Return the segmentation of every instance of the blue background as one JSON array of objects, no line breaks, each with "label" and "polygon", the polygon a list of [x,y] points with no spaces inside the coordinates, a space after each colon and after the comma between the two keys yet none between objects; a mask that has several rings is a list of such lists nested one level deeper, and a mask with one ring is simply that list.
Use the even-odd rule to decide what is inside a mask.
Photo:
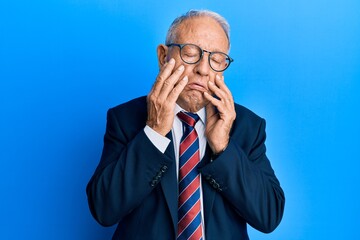
[{"label": "blue background", "polygon": [[0,225],[0,239],[110,239],[114,228],[103,228],[94,221],[88,210],[85,187],[99,161],[105,127],[107,109],[135,97],[147,94],[157,74],[156,46],[164,41],[167,28],[175,17],[191,8],[207,8],[218,12],[227,18],[231,26],[232,47],[230,55],[236,60],[224,74],[237,102],[248,107],[267,120],[267,139],[268,155],[286,194],[286,210],[281,224],[270,236],[249,228],[251,239],[301,240],[308,239],[359,239],[360,194],[359,190],[360,176],[359,142],[360,127],[359,100],[360,80],[360,0],[313,0],[291,1],[283,0],[261,1],[254,0],[232,1],[163,1],[67,0],[4,1],[0,2]]}]

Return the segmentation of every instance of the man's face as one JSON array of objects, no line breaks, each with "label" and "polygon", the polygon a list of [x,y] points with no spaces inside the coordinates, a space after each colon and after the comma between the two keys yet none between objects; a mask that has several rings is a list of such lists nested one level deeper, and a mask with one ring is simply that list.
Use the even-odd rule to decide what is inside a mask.
[{"label": "man's face", "polygon": [[[204,98],[203,93],[206,91],[211,94],[208,88],[208,81],[214,82],[216,75],[222,76],[222,72],[216,72],[210,68],[208,57],[208,53],[204,52],[203,58],[197,64],[187,64],[182,61],[180,55],[180,48],[175,46],[168,48],[168,59],[174,58],[176,62],[175,69],[181,65],[184,65],[185,69],[183,74],[180,79],[188,75],[188,83],[178,98],[177,102],[184,110],[195,112],[205,106],[209,102]],[[174,43],[182,44],[189,43],[194,44],[205,50],[212,52],[217,51],[228,53],[228,41],[225,33],[221,26],[214,19],[207,17],[196,17],[184,21],[179,27],[177,31],[177,38]]]}]

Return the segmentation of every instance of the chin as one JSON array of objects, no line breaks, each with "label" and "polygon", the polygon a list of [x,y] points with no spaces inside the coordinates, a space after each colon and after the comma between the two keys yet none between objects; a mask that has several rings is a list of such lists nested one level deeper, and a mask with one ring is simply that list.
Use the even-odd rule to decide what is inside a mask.
[{"label": "chin", "polygon": [[179,106],[186,110],[187,111],[196,112],[198,111],[206,105],[208,101],[203,97],[203,93],[199,91],[195,91],[193,90],[188,92],[180,94],[180,95],[177,102]]}]

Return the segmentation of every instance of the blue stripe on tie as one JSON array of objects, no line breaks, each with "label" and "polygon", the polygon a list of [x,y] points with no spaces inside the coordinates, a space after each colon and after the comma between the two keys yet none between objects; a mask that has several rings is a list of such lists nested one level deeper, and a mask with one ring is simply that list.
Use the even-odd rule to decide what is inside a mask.
[{"label": "blue stripe on tie", "polygon": [[189,174],[179,182],[179,195],[183,190],[184,192],[184,190],[198,175],[198,173],[195,167],[195,170],[189,172]]},{"label": "blue stripe on tie", "polygon": [[199,212],[192,222],[187,226],[180,236],[178,236],[178,240],[187,240],[187,236],[189,236],[197,229],[201,222],[201,216],[200,212]]},{"label": "blue stripe on tie", "polygon": [[191,126],[187,126],[187,127],[183,125],[183,135],[181,139],[181,143],[193,130],[195,128]]},{"label": "blue stripe on tie", "polygon": [[[190,132],[189,132],[187,137],[183,138],[181,138],[180,145],[181,146],[184,142],[185,140],[189,141],[189,139],[186,139],[190,137],[191,134],[194,138],[195,135],[196,137],[188,148],[193,144],[194,144],[195,141],[199,142],[199,140],[196,132],[193,133],[192,131]],[[184,151],[187,151],[187,149],[184,149]],[[184,134],[186,134],[185,132]]]},{"label": "blue stripe on tie", "polygon": [[199,148],[199,142],[198,138],[197,138],[192,145],[190,145],[188,149],[181,155],[179,161],[181,167]]},{"label": "blue stripe on tie", "polygon": [[182,169],[183,168],[186,163],[187,165],[187,162],[191,160],[192,156],[193,158],[195,154],[197,154],[198,151],[194,152],[193,152],[191,156],[189,153],[189,157],[186,159],[181,159],[182,161],[180,164],[180,169]]},{"label": "blue stripe on tie", "polygon": [[200,189],[198,188],[190,197],[178,210],[178,216],[179,222],[184,216],[199,199],[200,195]]},{"label": "blue stripe on tie", "polygon": [[[183,232],[179,235],[177,239],[186,240],[197,230],[201,231],[201,207],[200,196],[199,173],[197,166],[200,160],[199,151],[199,139],[195,129],[194,130],[194,125],[199,119],[198,115],[190,113],[186,113],[183,112],[178,114],[179,118],[183,123],[183,135],[180,144],[179,169],[182,169],[179,173],[179,178],[178,187],[179,191],[178,224],[181,224],[178,230]],[[184,145],[184,140],[188,141],[190,136],[193,142],[188,142]],[[182,168],[185,164],[188,166],[186,171]],[[191,157],[195,157],[193,161],[189,162]],[[188,188],[191,183],[193,183],[192,187]],[[200,231],[198,233],[197,237],[200,237]],[[196,216],[191,221],[191,219],[195,214]],[[184,117],[183,114],[185,114],[189,117]],[[193,121],[189,121],[191,116]],[[185,199],[187,195],[188,199]],[[186,145],[190,144],[190,146]],[[187,147],[187,149],[183,148]]]}]

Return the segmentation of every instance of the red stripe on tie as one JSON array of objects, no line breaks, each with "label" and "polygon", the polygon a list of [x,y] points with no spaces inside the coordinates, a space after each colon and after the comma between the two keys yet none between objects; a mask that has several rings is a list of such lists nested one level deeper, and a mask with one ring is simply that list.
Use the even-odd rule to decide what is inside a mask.
[{"label": "red stripe on tie", "polygon": [[185,152],[196,140],[197,139],[197,135],[195,131],[193,129],[188,136],[180,143],[180,152],[181,154]]},{"label": "red stripe on tie", "polygon": [[179,205],[181,202],[181,205],[177,206],[180,208],[191,196],[199,187],[200,181],[200,176],[198,176],[183,190],[184,191],[180,193],[179,198]]},{"label": "red stripe on tie", "polygon": [[194,119],[185,113],[183,112],[179,112],[178,114],[179,116],[182,120],[184,122],[190,126],[194,126],[196,122],[195,121]]},{"label": "red stripe on tie", "polygon": [[186,228],[193,220],[198,214],[200,211],[200,200],[198,200],[193,206],[184,216],[178,223],[178,237]]},{"label": "red stripe on tie", "polygon": [[185,163],[184,164],[179,170],[179,176],[183,177],[182,178],[178,180],[180,181],[187,176],[187,175],[190,171],[196,167],[199,161],[199,151],[197,150],[189,160]]},{"label": "red stripe on tie", "polygon": [[[201,213],[200,190],[199,192],[200,184],[200,173],[196,167],[200,160],[198,135],[194,127],[196,123],[199,119],[198,115],[191,113],[179,112],[177,115],[183,124],[183,135],[180,142],[179,157],[179,191],[180,193],[178,197],[179,214],[178,225],[178,240],[183,239],[193,239],[197,238],[197,240],[202,238]],[[186,209],[190,209],[185,214]],[[185,177],[187,177],[185,182]]]},{"label": "red stripe on tie", "polygon": [[199,225],[199,226],[192,235],[187,239],[189,240],[199,240],[202,236],[202,225]]}]

